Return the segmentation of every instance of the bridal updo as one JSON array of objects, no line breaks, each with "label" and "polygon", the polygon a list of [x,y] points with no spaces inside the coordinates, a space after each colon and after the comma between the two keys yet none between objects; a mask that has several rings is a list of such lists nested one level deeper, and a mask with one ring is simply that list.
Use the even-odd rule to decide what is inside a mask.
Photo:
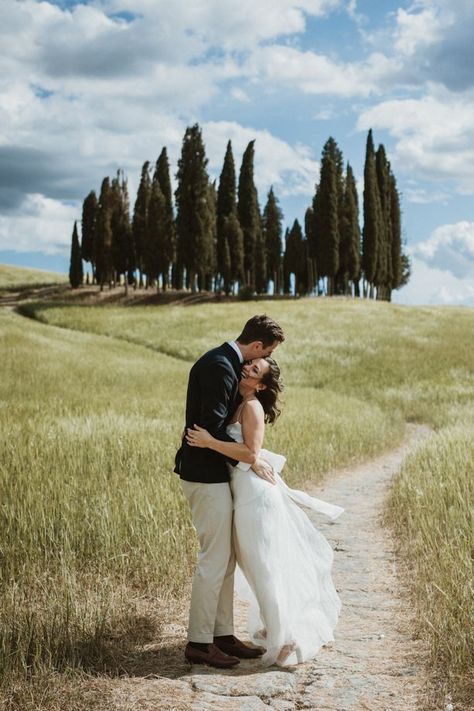
[{"label": "bridal updo", "polygon": [[283,384],[280,378],[280,370],[278,365],[274,359],[268,356],[263,359],[269,364],[269,370],[262,376],[261,383],[267,387],[256,392],[256,397],[260,402],[264,410],[266,423],[270,424],[274,423],[281,413],[281,409],[278,406],[278,397],[283,389]]}]

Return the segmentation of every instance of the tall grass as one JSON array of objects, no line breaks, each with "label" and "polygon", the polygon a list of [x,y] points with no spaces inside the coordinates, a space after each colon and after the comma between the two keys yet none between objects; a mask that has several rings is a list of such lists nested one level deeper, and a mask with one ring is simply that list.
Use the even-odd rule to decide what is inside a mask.
[{"label": "tall grass", "polygon": [[388,516],[399,537],[403,553],[412,574],[411,591],[417,614],[418,632],[430,642],[432,664],[441,680],[441,691],[455,690],[457,700],[474,699],[474,459],[473,420],[445,428],[406,460],[392,490],[388,504]]},{"label": "tall grass", "polygon": [[0,293],[4,290],[10,290],[38,286],[42,286],[59,283],[66,283],[67,279],[66,275],[34,269],[19,267],[10,265],[0,264]]},{"label": "tall grass", "polygon": [[[439,440],[440,459],[462,418],[473,420],[474,376],[472,366],[474,335],[472,312],[460,309],[415,309],[383,304],[321,299],[286,302],[214,304],[188,308],[180,306],[115,308],[28,304],[22,309],[43,324],[8,313],[0,314],[0,356],[2,364],[0,387],[0,528],[4,542],[0,554],[0,593],[1,619],[0,674],[30,673],[32,669],[87,665],[102,654],[114,629],[126,620],[133,596],[180,595],[195,550],[189,515],[171,466],[183,421],[186,380],[191,362],[210,346],[237,335],[246,319],[257,311],[268,313],[281,322],[288,338],[275,354],[286,382],[284,415],[267,433],[266,445],[288,457],[287,478],[293,483],[320,478],[331,469],[375,455],[401,441],[405,419],[429,422],[442,432],[449,425],[449,438]],[[392,521],[411,542],[432,536],[432,550],[452,534],[429,496],[413,511],[400,486],[393,493]],[[435,601],[441,617],[469,603],[452,587],[453,604],[443,606],[443,594]],[[447,665],[467,663],[464,647],[455,655],[433,655]],[[416,569],[415,588],[424,591],[429,567]],[[462,470],[462,466],[452,467],[446,491]],[[441,581],[450,565],[447,553],[443,570],[432,579]],[[419,557],[423,547],[406,546]],[[467,571],[464,546],[459,554]],[[421,633],[431,635],[428,623]]]}]

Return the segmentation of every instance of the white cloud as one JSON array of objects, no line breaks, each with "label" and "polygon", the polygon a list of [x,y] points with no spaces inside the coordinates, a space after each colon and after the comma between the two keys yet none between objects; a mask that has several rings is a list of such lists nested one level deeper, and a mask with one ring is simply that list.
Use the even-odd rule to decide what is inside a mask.
[{"label": "white cloud", "polygon": [[413,254],[419,259],[423,260],[429,265],[450,272],[460,279],[468,277],[474,279],[474,222],[463,221],[453,224],[443,225],[435,229],[430,237],[426,240],[416,244],[413,248]]},{"label": "white cloud", "polygon": [[472,97],[431,86],[426,95],[419,99],[395,99],[384,101],[362,112],[358,119],[357,128],[362,131],[371,128],[387,129],[396,140],[395,155],[395,164],[408,173],[438,181],[452,180],[462,192],[474,192],[474,101]]},{"label": "white cloud", "polygon": [[261,205],[266,201],[266,195],[273,184],[277,197],[299,195],[311,196],[319,174],[319,164],[312,156],[311,152],[306,146],[300,145],[293,146],[274,136],[269,132],[242,126],[235,122],[223,122],[208,122],[203,125],[203,135],[209,158],[209,169],[217,178],[221,172],[227,141],[231,139],[236,167],[237,181],[240,167],[242,154],[250,141],[255,140],[255,180]]},{"label": "white cloud", "polygon": [[65,204],[37,194],[32,194],[27,196],[22,207],[22,213],[14,215],[0,215],[0,241],[1,249],[22,252],[32,252],[37,251],[49,254],[69,254],[73,222],[78,217],[78,206]]},{"label": "white cloud", "polygon": [[400,290],[393,292],[393,301],[400,304],[421,305],[449,305],[474,306],[474,279],[460,279],[446,271],[428,266],[425,262],[412,257],[412,273],[409,283]]}]

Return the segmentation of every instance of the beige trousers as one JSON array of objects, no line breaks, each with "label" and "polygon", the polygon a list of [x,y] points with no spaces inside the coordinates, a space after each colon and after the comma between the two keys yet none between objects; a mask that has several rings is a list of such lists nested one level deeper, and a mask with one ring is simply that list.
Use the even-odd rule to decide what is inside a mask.
[{"label": "beige trousers", "polygon": [[188,640],[201,643],[211,643],[216,636],[233,634],[233,607],[235,556],[232,543],[233,502],[229,483],[198,483],[181,480],[182,487],[191,509],[192,518],[199,540],[200,550],[193,580],[188,631]]}]

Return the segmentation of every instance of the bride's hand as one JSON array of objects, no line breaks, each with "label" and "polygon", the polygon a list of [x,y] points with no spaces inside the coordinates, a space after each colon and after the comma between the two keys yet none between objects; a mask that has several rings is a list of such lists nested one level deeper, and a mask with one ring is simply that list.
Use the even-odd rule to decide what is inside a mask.
[{"label": "bride's hand", "polygon": [[189,445],[202,448],[209,448],[211,445],[214,439],[207,430],[195,424],[193,428],[187,428],[186,433],[186,440]]}]

